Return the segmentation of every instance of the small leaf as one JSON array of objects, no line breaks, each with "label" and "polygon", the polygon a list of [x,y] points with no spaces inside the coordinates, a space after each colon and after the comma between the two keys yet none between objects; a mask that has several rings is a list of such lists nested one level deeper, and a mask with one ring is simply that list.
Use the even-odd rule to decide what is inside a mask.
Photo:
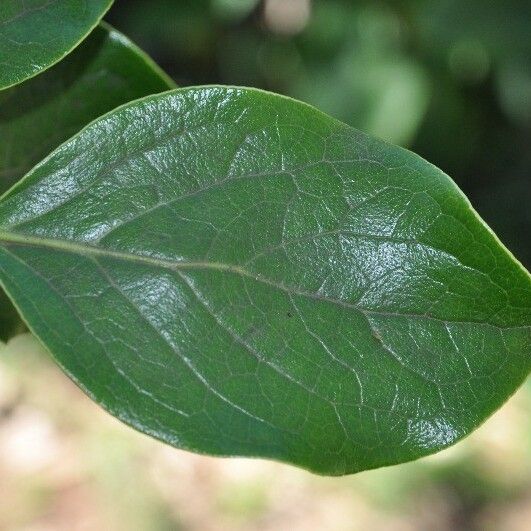
[{"label": "small leaf", "polygon": [[101,23],[81,45],[68,57],[41,75],[22,84],[0,93],[0,192],[4,192],[45,156],[91,121],[122,104],[141,97],[174,88],[174,83],[152,60],[126,37],[105,23]]},{"label": "small leaf", "polygon": [[[42,74],[17,86],[0,93],[0,193],[4,192],[27,172],[33,165],[92,120],[122,104],[140,97],[167,90],[174,86],[172,81],[140,50],[119,32],[102,23],[71,55]],[[0,294],[0,339],[6,339],[17,330],[20,320],[14,309],[5,296]]]},{"label": "small leaf", "polygon": [[0,201],[0,279],[32,329],[67,373],[96,401],[127,424],[178,447],[218,455],[254,455],[283,460],[324,474],[344,474],[415,459],[450,445],[473,430],[514,392],[531,370],[531,277],[487,228],[452,181],[439,170],[412,153],[370,137],[294,100],[250,89],[213,87],[180,90],[132,102],[91,124],[36,167]]},{"label": "small leaf", "polygon": [[92,0],[88,1],[70,0],[34,0],[30,1],[14,0],[2,0],[0,7],[0,90],[19,83],[38,74],[59,61],[81,42],[97,24],[112,4],[112,0]]}]

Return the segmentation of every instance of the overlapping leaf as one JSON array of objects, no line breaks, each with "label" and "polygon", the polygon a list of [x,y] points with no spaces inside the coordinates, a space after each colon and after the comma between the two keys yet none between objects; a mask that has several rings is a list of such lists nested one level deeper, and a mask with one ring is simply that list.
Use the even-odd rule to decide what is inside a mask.
[{"label": "overlapping leaf", "polygon": [[111,0],[3,0],[0,4],[0,89],[14,85],[38,74],[60,60],[82,41],[97,24],[112,3]]},{"label": "overlapping leaf", "polygon": [[506,400],[530,372],[531,286],[529,275],[494,237],[449,178],[416,155],[367,136],[293,100],[250,89],[213,87],[181,90],[134,102],[93,123],[34,169],[0,201],[0,279],[29,324],[67,373],[95,400],[126,423],[178,447],[219,455],[254,455],[284,460],[325,474],[342,474],[410,460],[436,451],[465,436]]}]

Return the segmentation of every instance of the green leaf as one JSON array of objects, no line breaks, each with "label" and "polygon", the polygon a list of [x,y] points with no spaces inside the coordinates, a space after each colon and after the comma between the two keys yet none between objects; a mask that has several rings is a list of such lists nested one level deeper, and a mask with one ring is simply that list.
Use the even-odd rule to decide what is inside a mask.
[{"label": "green leaf", "polygon": [[89,34],[112,4],[112,0],[2,0],[0,7],[0,89],[10,87],[36,75],[59,61],[73,49]]},{"label": "green leaf", "polygon": [[75,382],[107,410],[131,426],[178,447],[218,455],[254,455],[283,460],[324,474],[344,474],[415,459],[450,445],[474,429],[515,391],[531,370],[531,278],[480,219],[448,176],[412,153],[370,137],[294,100],[251,89],[209,87],[179,90],[133,102],[95,121],[40,164],[0,200],[0,280],[31,328]]},{"label": "green leaf", "polygon": [[[118,106],[134,99],[173,88],[174,84],[148,57],[124,36],[106,24],[101,24],[70,56],[41,75],[0,93],[0,193],[4,192],[47,154],[91,121]],[[20,320],[9,302],[2,293],[0,299],[0,338],[5,340],[17,330]]]},{"label": "green leaf", "polygon": [[122,104],[141,97],[174,88],[175,84],[157,65],[126,37],[107,24],[101,23],[81,45],[68,57],[41,75],[13,88],[0,92],[0,192],[4,192],[45,156],[91,121]]}]

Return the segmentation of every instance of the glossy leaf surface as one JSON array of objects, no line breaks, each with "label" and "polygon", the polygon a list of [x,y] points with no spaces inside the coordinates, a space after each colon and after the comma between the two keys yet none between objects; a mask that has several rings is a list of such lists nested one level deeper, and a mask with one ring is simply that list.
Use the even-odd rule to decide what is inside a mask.
[{"label": "glossy leaf surface", "polygon": [[83,40],[96,25],[112,3],[111,0],[3,0],[0,4],[0,89],[14,85],[34,76],[58,62]]},{"label": "glossy leaf surface", "polygon": [[0,279],[29,324],[67,373],[95,400],[126,423],[178,447],[219,455],[252,455],[284,460],[324,474],[342,474],[410,460],[436,451],[465,436],[506,400],[530,371],[531,282],[529,276],[486,227],[450,178],[412,153],[367,136],[303,104],[258,90],[213,87],[180,90],[134,102],[96,121],[38,165],[0,201]]},{"label": "glossy leaf surface", "polygon": [[[107,25],[103,24],[95,29],[88,38],[65,59],[42,74],[10,89],[0,92],[0,193],[4,192],[41,159],[91,121],[105,113],[126,102],[151,94],[164,91],[174,86],[172,81],[140,50],[124,36]],[[19,318],[3,292],[0,296],[0,338],[5,339],[17,329]]]}]

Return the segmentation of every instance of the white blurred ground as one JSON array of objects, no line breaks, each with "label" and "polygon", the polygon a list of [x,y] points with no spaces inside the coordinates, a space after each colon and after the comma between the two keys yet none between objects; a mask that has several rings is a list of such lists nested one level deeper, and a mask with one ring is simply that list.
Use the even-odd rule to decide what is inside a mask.
[{"label": "white blurred ground", "polygon": [[21,335],[0,349],[0,531],[143,531],[161,530],[362,531],[462,530],[531,531],[531,387],[528,383],[497,413],[468,439],[437,455],[417,462],[341,478],[321,478],[296,468],[263,460],[210,458],[176,450],[129,429],[96,406],[65,377],[31,336]]}]

